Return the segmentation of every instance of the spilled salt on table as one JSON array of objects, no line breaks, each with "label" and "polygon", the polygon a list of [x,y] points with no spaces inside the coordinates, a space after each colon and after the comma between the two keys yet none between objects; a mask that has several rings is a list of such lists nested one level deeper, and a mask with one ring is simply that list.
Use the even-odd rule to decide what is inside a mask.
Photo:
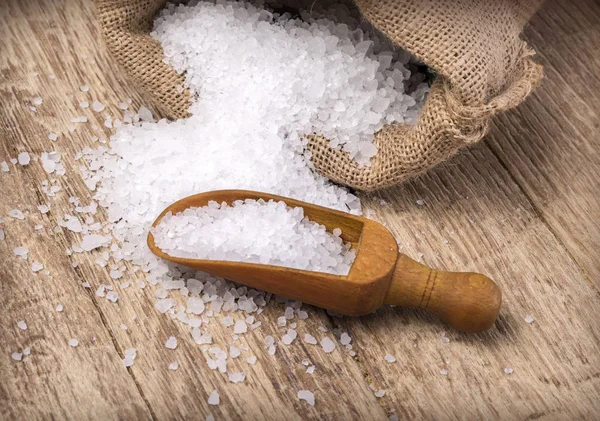
[{"label": "spilled salt on table", "polygon": [[152,231],[157,246],[167,254],[177,257],[237,261],[285,266],[293,268],[346,275],[349,271],[355,255],[349,243],[345,244],[337,232],[337,236],[328,232],[325,227],[304,217],[303,208],[288,208],[284,202],[279,202],[248,199],[244,201],[235,201],[232,206],[215,202],[209,202],[208,206],[200,208],[189,208],[176,215],[166,214]]}]

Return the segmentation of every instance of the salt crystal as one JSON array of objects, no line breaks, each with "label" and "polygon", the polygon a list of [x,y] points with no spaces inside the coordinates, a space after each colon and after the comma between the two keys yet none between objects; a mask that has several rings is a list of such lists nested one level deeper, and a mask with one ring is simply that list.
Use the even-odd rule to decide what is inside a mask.
[{"label": "salt crystal", "polygon": [[534,320],[533,316],[529,315],[526,315],[524,319],[526,323],[530,324],[533,323]]},{"label": "salt crystal", "polygon": [[207,402],[210,405],[219,405],[220,401],[219,393],[215,390],[209,395]]},{"label": "salt crystal", "polygon": [[445,376],[448,374],[448,370],[446,369],[441,369],[440,371],[440,375],[441,374]]},{"label": "salt crystal", "polygon": [[15,256],[17,256],[22,258],[25,260],[27,260],[28,256],[28,252],[29,252],[27,248],[22,246],[20,246],[15,248],[14,248],[13,252]]},{"label": "salt crystal", "polygon": [[58,135],[56,133],[52,132],[48,134],[48,139],[50,139],[52,141],[57,141],[58,137]]},{"label": "salt crystal", "polygon": [[314,373],[315,367],[316,366],[310,366],[306,369],[306,373],[309,374],[310,374]]},{"label": "salt crystal", "polygon": [[[284,202],[245,200],[215,207],[189,208],[184,212],[174,215],[168,213],[162,217],[158,225],[151,230],[156,245],[167,254],[177,257],[201,259],[218,259],[284,266],[300,269],[347,275],[355,256],[354,250],[327,231],[325,226],[305,219],[301,208],[288,208]],[[288,320],[294,318],[294,309],[287,306],[284,316]],[[299,250],[301,246],[310,258],[305,258]],[[226,259],[222,255],[222,248],[226,248]],[[273,219],[281,222],[273,225]],[[279,245],[286,242],[285,249]],[[239,241],[242,234],[245,241]]]},{"label": "salt crystal", "polygon": [[13,209],[9,211],[9,216],[14,217],[12,218],[23,220],[25,217],[23,213],[19,210],[17,209]]},{"label": "salt crystal", "polygon": [[79,339],[73,338],[68,340],[68,345],[72,347],[77,347],[79,343],[78,340]]},{"label": "salt crystal", "polygon": [[146,121],[153,121],[153,117],[152,113],[147,107],[143,106],[142,105],[138,111],[138,114],[141,120]]},{"label": "salt crystal", "polygon": [[234,331],[235,334],[239,334],[246,333],[247,331],[247,326],[244,320],[239,320],[235,322]]},{"label": "salt crystal", "polygon": [[254,365],[256,363],[257,359],[257,357],[253,355],[253,356],[248,357],[247,360],[248,364]]},{"label": "salt crystal", "polygon": [[20,320],[22,321],[17,322],[17,326],[22,330],[26,330],[27,329],[27,325],[25,321],[24,320]]},{"label": "salt crystal", "polygon": [[11,358],[16,361],[21,361],[23,356],[23,354],[18,352],[14,352],[11,354]]},{"label": "salt crystal", "polygon": [[19,153],[17,158],[20,165],[25,166],[29,164],[31,160],[31,158],[28,152],[21,152],[23,153]]},{"label": "salt crystal", "polygon": [[176,349],[177,345],[177,340],[174,336],[170,336],[167,340],[165,344],[165,347],[169,349]]},{"label": "salt crystal", "polygon": [[315,345],[317,344],[317,340],[314,336],[309,334],[305,334],[304,337],[304,341],[309,344]]},{"label": "salt crystal", "polygon": [[329,353],[331,353],[335,348],[335,342],[333,342],[330,338],[326,337],[324,337],[321,341],[321,345],[324,352]]},{"label": "salt crystal", "polygon": [[504,373],[508,375],[512,374],[514,370],[511,368],[507,368],[509,367],[505,368],[504,369]]},{"label": "salt crystal", "polygon": [[45,214],[49,212],[49,207],[46,205],[41,205],[37,207],[39,208],[40,213]]},{"label": "salt crystal", "polygon": [[2,161],[0,164],[0,169],[4,172],[9,172],[10,170],[6,161]]},{"label": "salt crystal", "polygon": [[29,356],[31,353],[31,349],[28,347],[26,347],[23,351],[23,355],[25,356]]},{"label": "salt crystal", "polygon": [[89,102],[87,101],[81,101],[80,103],[79,101],[79,106],[81,109],[85,109],[89,107]]},{"label": "salt crystal", "polygon": [[126,357],[122,360],[125,367],[131,367],[134,363],[135,357],[136,359],[137,352],[136,348],[127,348],[124,353]]},{"label": "salt crystal", "polygon": [[179,364],[177,362],[173,362],[169,364],[168,369],[174,371],[178,369],[179,368]]},{"label": "salt crystal", "polygon": [[117,270],[111,270],[109,273],[110,277],[113,279],[118,279],[122,278],[122,274],[121,271]]},{"label": "salt crystal", "polygon": [[292,329],[288,329],[287,333],[283,336],[282,341],[285,345],[290,345],[294,340],[297,336],[297,332],[296,331]]},{"label": "salt crystal", "polygon": [[100,112],[104,110],[105,108],[105,106],[103,104],[96,100],[95,99],[92,103],[92,109],[97,112]]},{"label": "salt crystal", "polygon": [[392,363],[396,362],[396,358],[392,355],[388,353],[389,354],[386,354],[384,358],[388,363]]},{"label": "salt crystal", "polygon": [[382,389],[381,389],[377,391],[373,394],[377,397],[380,398],[384,396],[385,396],[386,391]]},{"label": "salt crystal", "polygon": [[89,86],[87,85],[83,85],[79,87],[80,91],[84,92],[88,92],[89,90]]},{"label": "salt crystal", "polygon": [[89,234],[83,236],[82,242],[79,246],[85,251],[90,251],[100,247],[106,246],[110,242],[110,238],[108,237],[96,234]]},{"label": "salt crystal", "polygon": [[229,353],[230,357],[235,359],[241,355],[241,353],[240,349],[234,346],[230,346]]},{"label": "salt crystal", "polygon": [[422,206],[423,206],[425,202],[423,201],[425,200],[420,199],[416,201],[417,205]]},{"label": "salt crystal", "polygon": [[38,106],[42,105],[43,101],[44,100],[40,97],[36,97],[31,100],[31,101],[33,105]]},{"label": "salt crystal", "polygon": [[113,302],[113,303],[118,301],[119,297],[118,293],[117,293],[114,291],[109,291],[106,295],[106,299],[109,301]]},{"label": "salt crystal", "polygon": [[346,345],[350,344],[351,340],[351,338],[346,331],[341,334],[340,341],[340,343],[345,346]]},{"label": "salt crystal", "polygon": [[61,304],[58,304],[55,309],[58,312],[62,312],[64,308],[65,307]]},{"label": "salt crystal", "polygon": [[245,373],[241,372],[230,372],[228,376],[230,382],[235,383],[243,382],[245,379]]},{"label": "salt crystal", "polygon": [[303,400],[307,402],[310,406],[314,406],[315,404],[315,398],[313,392],[306,390],[299,390],[297,394],[299,400]]},{"label": "salt crystal", "polygon": [[128,326],[125,324],[120,324],[120,328],[124,330],[128,330]]},{"label": "salt crystal", "polygon": [[41,271],[44,267],[41,263],[34,261],[31,266],[31,268],[33,272],[37,272]]}]

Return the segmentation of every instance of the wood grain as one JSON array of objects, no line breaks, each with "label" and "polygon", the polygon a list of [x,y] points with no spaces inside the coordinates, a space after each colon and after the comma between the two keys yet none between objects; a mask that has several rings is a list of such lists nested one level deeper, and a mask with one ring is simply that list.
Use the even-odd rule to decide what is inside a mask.
[{"label": "wood grain", "polygon": [[537,51],[538,61],[544,65],[545,78],[541,87],[519,108],[498,118],[486,141],[531,202],[535,211],[578,263],[587,279],[600,291],[600,172],[600,57],[597,52],[600,35],[600,4],[594,0],[568,1],[552,0],[533,19],[524,35]]},{"label": "wood grain", "polygon": [[[600,87],[597,74],[598,5],[594,1],[548,2],[526,31],[547,69],[544,85],[522,106],[497,120],[488,139],[420,179],[363,199],[400,242],[401,252],[439,269],[483,272],[497,281],[505,295],[497,326],[483,335],[459,334],[423,312],[390,306],[363,318],[337,318],[313,309],[308,320],[296,320],[299,336],[326,326],[329,338],[348,330],[357,355],[353,357],[339,346],[331,355],[308,344],[279,345],[275,356],[268,356],[263,342],[267,334],[279,339],[285,330],[275,325],[283,306],[271,303],[261,317],[262,327],[239,337],[236,343],[249,349],[229,365],[247,373],[245,383],[232,385],[224,375],[209,369],[205,360],[206,346],[195,345],[181,324],[154,310],[154,288],[118,287],[122,281],[144,281],[142,274],[128,270],[125,278],[114,282],[94,261],[98,253],[66,255],[64,250],[79,242],[79,235],[66,230],[52,231],[64,213],[73,213],[67,199],[74,195],[87,205],[90,194],[82,181],[75,155],[96,136],[105,139],[111,134],[98,113],[78,108],[78,101],[97,99],[108,106],[103,115],[121,115],[116,104],[132,97],[135,110],[143,101],[106,53],[100,39],[90,2],[0,1],[0,162],[25,151],[35,154],[60,149],[68,176],[48,177],[36,161],[24,168],[10,164],[10,174],[0,173],[0,215],[7,238],[0,242],[0,337],[4,354],[0,360],[0,419],[174,419],[206,417],[210,413],[217,419],[383,419],[394,412],[402,419],[597,419],[597,402],[600,395],[600,295],[592,285],[598,285],[598,111]],[[94,289],[101,284],[113,284],[121,297],[116,304],[95,296]],[[63,188],[54,201],[42,193],[41,181],[55,177]],[[210,327],[215,342],[222,346],[233,340],[231,331],[217,323]],[[120,360],[126,347],[137,347],[136,363],[127,371]],[[297,389],[315,390],[317,405],[310,407],[296,398]],[[22,362],[11,361],[9,354],[30,345],[33,353]],[[20,244],[31,249],[27,263],[12,254],[12,249]],[[91,120],[70,133],[71,117],[86,115]],[[43,262],[51,276],[30,272],[33,259]],[[205,400],[213,389],[220,391],[221,405],[209,406]],[[12,220],[6,213],[15,207],[27,212],[26,220]],[[180,340],[175,351],[162,346],[171,334]],[[44,101],[35,114],[27,108],[38,94]],[[307,374],[301,360],[306,358],[316,365],[315,374]],[[51,203],[50,213],[40,215],[37,205]],[[71,336],[80,339],[78,348],[67,347]],[[30,326],[23,332],[15,324],[23,318]],[[386,389],[385,397],[375,398],[372,389]],[[177,372],[166,369],[173,360],[181,364]],[[253,367],[244,362],[252,354],[259,360]],[[51,131],[60,134],[55,144],[46,137]],[[384,357],[390,352],[398,361],[389,364]],[[54,310],[58,302],[66,307],[62,314]],[[531,325],[523,321],[526,314],[535,317]],[[42,231],[32,231],[34,224],[43,224]],[[78,90],[87,83],[90,92]],[[92,290],[80,286],[86,280]]]}]

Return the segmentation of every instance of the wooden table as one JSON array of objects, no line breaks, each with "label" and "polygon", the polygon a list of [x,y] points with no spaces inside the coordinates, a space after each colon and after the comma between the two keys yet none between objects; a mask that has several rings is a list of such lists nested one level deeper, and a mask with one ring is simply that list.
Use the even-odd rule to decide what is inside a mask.
[{"label": "wooden table", "polygon": [[[485,334],[463,335],[418,311],[389,307],[365,318],[336,318],[314,308],[308,320],[298,321],[298,333],[315,332],[320,325],[350,334],[356,357],[338,347],[332,354],[324,354],[319,346],[280,346],[274,357],[268,356],[262,341],[266,335],[282,336],[275,319],[282,313],[282,306],[272,303],[261,317],[264,325],[241,339],[259,359],[254,367],[233,361],[248,374],[245,382],[231,385],[225,376],[208,368],[199,346],[193,343],[186,328],[154,310],[154,289],[125,288],[118,303],[110,303],[93,294],[98,285],[112,283],[107,270],[93,263],[98,253],[67,255],[64,250],[79,242],[79,235],[66,230],[53,231],[61,217],[70,211],[69,196],[77,196],[86,204],[90,197],[74,157],[95,135],[105,138],[110,135],[95,112],[78,110],[78,101],[96,99],[110,106],[104,114],[121,115],[116,104],[131,97],[135,108],[144,102],[103,48],[90,1],[9,1],[0,4],[0,162],[25,151],[36,155],[54,149],[62,151],[67,177],[55,177],[62,190],[51,201],[42,190],[42,181],[49,178],[36,161],[26,167],[10,165],[10,173],[0,172],[0,214],[6,239],[0,242],[0,419],[202,419],[212,413],[216,420],[385,419],[394,412],[401,419],[597,419],[600,406],[600,69],[600,5],[593,0],[548,2],[532,21],[524,35],[535,48],[547,74],[543,84],[521,107],[497,118],[487,139],[418,179],[389,190],[361,197],[364,204],[401,239],[404,252],[442,270],[479,271],[497,280],[505,295],[498,324]],[[134,346],[139,351],[135,364],[128,370],[122,364],[124,349]],[[313,408],[296,398],[298,389],[314,390],[317,402]],[[69,133],[70,118],[83,113],[91,120]],[[10,354],[30,346],[32,355],[17,363]],[[27,262],[13,255],[14,247],[28,246],[30,257]],[[220,392],[221,405],[208,406],[207,397],[214,388]],[[179,346],[173,352],[162,345],[171,334],[179,338]],[[17,207],[27,214],[24,220],[9,218],[8,211]],[[301,362],[305,357],[316,365],[314,374],[307,374]],[[215,343],[225,344],[229,335],[214,329]],[[34,260],[44,263],[45,270],[35,275],[30,266]],[[41,96],[44,103],[31,112],[29,99]],[[36,206],[52,202],[50,212],[41,215]],[[181,366],[176,372],[166,368],[175,359]],[[60,135],[55,144],[46,137],[51,131]],[[79,347],[68,347],[69,338],[79,338]],[[397,357],[395,364],[383,359],[387,352]],[[17,328],[18,320],[27,320],[27,331]],[[377,398],[372,390],[386,389],[385,396]],[[78,89],[84,83],[91,87],[86,94]],[[531,325],[524,321],[526,314],[535,317]],[[449,342],[440,339],[444,330]],[[92,289],[81,287],[86,280]]]}]

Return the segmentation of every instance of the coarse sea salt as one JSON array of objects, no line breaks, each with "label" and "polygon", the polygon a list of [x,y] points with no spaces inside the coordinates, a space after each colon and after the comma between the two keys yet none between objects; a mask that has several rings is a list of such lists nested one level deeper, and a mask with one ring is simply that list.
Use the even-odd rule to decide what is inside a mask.
[{"label": "coarse sea salt", "polygon": [[[356,20],[343,5],[330,14],[338,23],[317,15],[300,14],[303,20],[275,14],[243,2],[221,2],[203,2],[194,6],[168,6],[156,21],[153,35],[163,46],[166,61],[186,76],[185,86],[193,92],[189,118],[176,121],[156,120],[148,108],[142,106],[137,113],[128,110],[124,125],[108,116],[104,126],[117,128],[109,147],[85,148],[80,155],[88,165],[83,171],[87,187],[94,192],[94,201],[107,210],[108,220],[102,233],[116,240],[104,260],[126,261],[145,272],[146,282],[162,291],[155,304],[156,309],[190,325],[192,337],[197,344],[212,344],[211,333],[201,330],[190,315],[201,315],[203,325],[222,312],[241,311],[258,315],[271,298],[270,294],[239,286],[223,279],[161,261],[147,249],[146,236],[155,218],[169,204],[188,195],[211,190],[231,188],[264,191],[356,214],[362,212],[359,200],[345,189],[331,183],[313,171],[305,136],[317,133],[329,138],[332,146],[346,151],[361,165],[366,165],[375,152],[372,135],[386,123],[411,123],[415,121],[428,89],[422,74],[411,74],[411,57],[378,35],[366,21]],[[276,353],[275,339],[269,335],[265,345],[270,356]],[[184,307],[167,295],[178,289],[184,297]],[[321,343],[325,352],[332,352],[336,343],[326,337]],[[284,320],[292,320],[298,307],[286,308]],[[226,360],[217,359],[214,367],[226,371]],[[109,246],[110,240],[98,239],[94,248]],[[71,119],[73,123],[87,122],[85,115]],[[307,334],[304,342],[317,344],[316,338]],[[260,326],[260,322],[248,322],[253,330]],[[298,312],[298,319],[309,317],[306,312]],[[332,252],[323,250],[322,260]],[[312,246],[300,249],[302,253],[309,251]]]},{"label": "coarse sea salt", "polygon": [[211,393],[208,398],[207,403],[210,405],[219,405],[220,401],[219,393],[216,390],[212,392]]},{"label": "coarse sea salt", "polygon": [[167,340],[165,344],[165,347],[169,349],[176,349],[177,345],[177,340],[174,336],[170,336]]},{"label": "coarse sea salt", "polygon": [[167,213],[152,231],[156,245],[165,253],[177,257],[251,262],[346,275],[349,271],[355,255],[349,243],[344,243],[340,236],[329,233],[324,226],[308,220],[300,207],[290,208],[283,202],[247,200],[236,201],[230,206],[225,203],[209,202],[208,206],[200,208],[189,208],[175,215]]},{"label": "coarse sea salt", "polygon": [[315,398],[313,392],[306,390],[301,390],[297,392],[298,399],[306,401],[310,406],[314,406],[315,404]]}]

